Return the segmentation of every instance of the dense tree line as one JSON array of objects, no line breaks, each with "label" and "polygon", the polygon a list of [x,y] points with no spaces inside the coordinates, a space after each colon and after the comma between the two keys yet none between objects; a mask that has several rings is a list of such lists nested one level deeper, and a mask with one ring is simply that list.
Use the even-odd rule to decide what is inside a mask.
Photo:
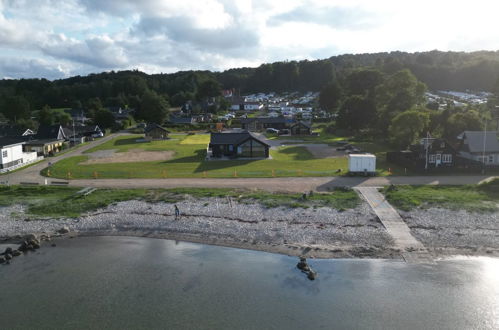
[{"label": "dense tree line", "polygon": [[[321,91],[320,105],[325,109],[338,114],[338,126],[355,131],[369,129],[388,134],[393,119],[404,111],[413,111],[415,107],[426,107],[422,102],[422,96],[425,90],[479,90],[499,92],[499,86],[496,82],[499,75],[499,52],[484,51],[471,53],[430,51],[421,53],[409,53],[399,52],[334,56],[328,59],[312,61],[289,61],[264,64],[256,68],[244,68],[232,69],[221,72],[199,71],[184,71],[171,74],[158,74],[150,75],[137,71],[107,72],[52,81],[42,79],[0,80],[0,115],[10,120],[31,127],[32,112],[48,105],[53,108],[87,108],[92,118],[98,118],[103,122],[111,121],[109,113],[103,111],[106,106],[119,106],[137,109],[137,119],[165,121],[169,106],[180,106],[190,100],[204,106],[204,110],[213,112],[227,107],[220,96],[222,89],[234,89],[236,93],[302,91]],[[443,134],[451,134],[445,123],[455,122],[455,127],[466,121],[476,125],[475,114],[450,110],[437,113],[429,113],[429,127]],[[46,109],[38,112],[41,120],[47,122],[68,120],[64,116]],[[401,123],[405,117],[399,117]],[[496,112],[499,108],[491,107]]]}]

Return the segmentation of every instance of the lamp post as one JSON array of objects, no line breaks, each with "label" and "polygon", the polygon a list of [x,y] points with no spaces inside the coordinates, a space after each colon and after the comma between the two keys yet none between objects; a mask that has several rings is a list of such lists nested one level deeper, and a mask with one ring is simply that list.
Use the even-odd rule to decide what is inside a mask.
[{"label": "lamp post", "polygon": [[486,142],[487,124],[487,120],[485,119],[484,118],[485,122],[485,131],[483,137],[483,142],[482,159],[483,163],[482,170],[482,174],[485,174],[486,159],[485,156]]}]

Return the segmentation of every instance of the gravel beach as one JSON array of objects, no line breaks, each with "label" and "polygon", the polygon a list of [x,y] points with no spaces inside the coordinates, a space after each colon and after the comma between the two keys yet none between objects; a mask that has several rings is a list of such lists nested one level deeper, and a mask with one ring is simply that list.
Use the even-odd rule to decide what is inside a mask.
[{"label": "gravel beach", "polygon": [[[259,204],[245,204],[223,198],[196,199],[188,196],[185,200],[176,203],[182,215],[175,220],[174,204],[161,202],[151,203],[135,200],[117,203],[76,218],[41,219],[28,216],[21,205],[0,208],[0,238],[5,242],[30,233],[57,235],[59,229],[66,226],[69,231],[64,237],[99,235],[113,235],[136,236],[179,240],[279,253],[296,256],[303,255],[316,258],[400,258],[400,251],[394,247],[392,239],[367,203],[363,202],[356,208],[341,212],[327,207],[307,208],[267,208]],[[400,212],[415,237],[423,243],[435,257],[457,254],[499,256],[499,213],[473,213],[435,209],[420,209],[409,212]]]}]

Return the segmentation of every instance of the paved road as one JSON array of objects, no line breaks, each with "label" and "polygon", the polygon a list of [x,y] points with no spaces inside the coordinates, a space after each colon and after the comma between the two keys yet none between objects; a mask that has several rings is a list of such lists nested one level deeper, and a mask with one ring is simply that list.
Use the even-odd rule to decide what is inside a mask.
[{"label": "paved road", "polygon": [[40,175],[40,171],[47,167],[49,162],[54,163],[63,159],[79,155],[83,152],[108,141],[111,139],[121,135],[121,133],[115,133],[107,136],[93,141],[89,143],[74,150],[70,151],[58,156],[45,158],[44,160],[40,162],[35,165],[28,167],[22,170],[1,176],[0,177],[0,181],[6,182],[6,181],[10,184],[18,184],[21,182],[31,182],[44,183],[46,178]]}]

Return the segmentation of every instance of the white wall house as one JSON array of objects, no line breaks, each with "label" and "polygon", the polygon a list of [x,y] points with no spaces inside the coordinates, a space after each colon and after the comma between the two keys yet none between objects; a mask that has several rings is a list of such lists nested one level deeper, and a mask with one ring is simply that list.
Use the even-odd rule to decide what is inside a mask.
[{"label": "white wall house", "polygon": [[263,109],[263,104],[262,104],[259,102],[245,102],[244,105],[244,110],[249,111],[254,111]]},{"label": "white wall house", "polygon": [[12,170],[19,168],[35,161],[39,159],[36,152],[23,152],[23,144],[26,142],[17,140],[5,138],[0,138],[0,173],[6,172]]},{"label": "white wall house", "polygon": [[460,141],[458,149],[460,156],[469,159],[481,162],[489,166],[499,166],[499,142],[496,131],[465,131],[457,137]]}]

